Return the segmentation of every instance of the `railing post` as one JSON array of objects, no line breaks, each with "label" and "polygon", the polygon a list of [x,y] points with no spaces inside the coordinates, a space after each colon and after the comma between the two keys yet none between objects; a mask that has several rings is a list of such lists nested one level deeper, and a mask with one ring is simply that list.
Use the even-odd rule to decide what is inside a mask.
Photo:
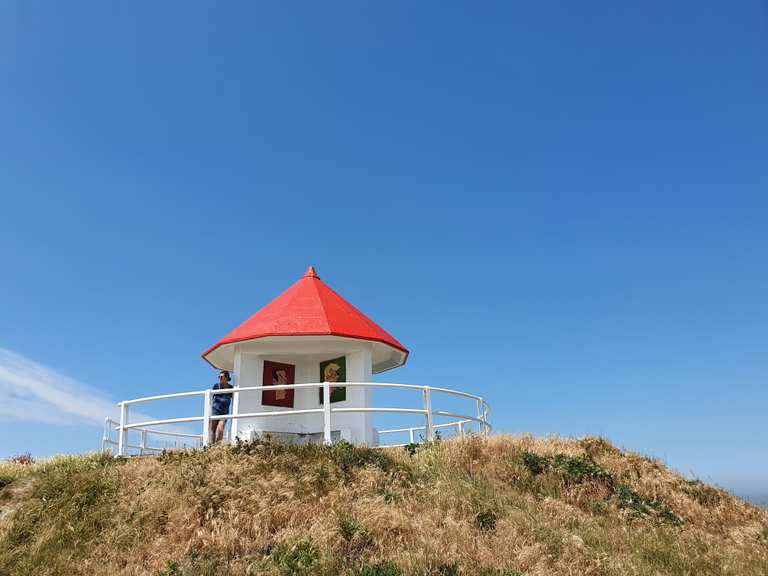
[{"label": "railing post", "polygon": [[228,439],[231,444],[235,444],[237,437],[239,433],[239,425],[237,417],[239,413],[239,393],[234,391],[238,388],[233,386],[232,413],[233,417],[230,422],[229,435]]},{"label": "railing post", "polygon": [[430,387],[424,385],[423,390],[424,408],[426,412],[426,440],[431,443],[434,439],[433,420],[432,412],[431,393]]},{"label": "railing post", "polygon": [[234,379],[233,385],[232,412],[233,417],[231,420],[229,430],[229,442],[234,445],[236,443],[239,432],[239,421],[237,417],[239,413],[240,393],[234,391],[240,388],[241,360],[242,354],[238,346],[235,347],[234,371],[232,375]]},{"label": "railing post", "polygon": [[147,430],[142,428],[141,432],[141,436],[139,452],[140,455],[144,455],[145,450],[147,442]]},{"label": "railing post", "polygon": [[330,384],[326,380],[323,384],[323,391],[324,405],[323,409],[324,423],[323,441],[325,445],[332,445],[331,424],[331,403]]},{"label": "railing post", "polygon": [[124,402],[119,403],[121,411],[120,414],[120,427],[118,445],[118,456],[125,456],[127,451],[127,429],[124,427],[128,425],[129,415],[129,405]]},{"label": "railing post", "polygon": [[484,435],[485,431],[483,424],[483,415],[482,400],[479,398],[477,398],[476,402],[477,410],[476,408],[477,418],[481,421],[478,424],[479,431],[481,435]]},{"label": "railing post", "polygon": [[203,446],[206,447],[210,445],[211,441],[210,433],[211,425],[211,390],[209,389],[204,392],[204,411],[203,418],[204,416],[203,424],[204,428],[203,433]]},{"label": "railing post", "polygon": [[485,411],[482,398],[477,398],[477,416],[480,421],[479,426],[480,432],[483,436],[487,436],[487,427],[485,424]]},{"label": "railing post", "polygon": [[[109,439],[110,441],[110,418],[106,416],[104,424],[104,428],[102,440],[102,452],[106,451],[108,444]],[[111,453],[111,448],[110,451]]]},{"label": "railing post", "polygon": [[459,436],[460,438],[464,438],[464,423],[463,421],[459,421],[458,424],[458,430]]},{"label": "railing post", "polygon": [[410,428],[409,429],[409,440],[410,444],[415,444],[415,439],[414,428],[412,427]]}]

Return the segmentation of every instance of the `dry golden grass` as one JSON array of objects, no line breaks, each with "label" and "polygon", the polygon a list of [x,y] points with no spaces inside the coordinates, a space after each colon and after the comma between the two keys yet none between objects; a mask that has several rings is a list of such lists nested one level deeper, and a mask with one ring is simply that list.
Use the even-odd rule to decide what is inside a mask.
[{"label": "dry golden grass", "polygon": [[651,459],[618,450],[603,440],[497,436],[436,443],[418,448],[413,455],[402,449],[379,451],[342,446],[330,449],[248,445],[125,460],[101,455],[59,458],[31,465],[0,464],[0,562],[0,575],[131,574],[139,575],[268,574],[280,575],[341,574],[373,576],[420,575],[679,575],[722,574],[768,575],[768,513],[716,488],[688,481]]}]

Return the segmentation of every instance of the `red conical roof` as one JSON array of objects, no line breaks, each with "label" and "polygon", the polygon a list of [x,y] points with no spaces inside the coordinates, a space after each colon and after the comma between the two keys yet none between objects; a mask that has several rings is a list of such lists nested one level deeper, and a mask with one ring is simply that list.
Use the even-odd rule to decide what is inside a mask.
[{"label": "red conical roof", "polygon": [[374,372],[401,365],[405,362],[409,351],[390,334],[371,320],[323,282],[316,273],[314,267],[310,266],[304,276],[282,294],[224,337],[201,356],[219,369],[232,369],[233,344],[267,337],[282,336],[339,336],[370,341],[390,348],[389,360],[374,363]]}]

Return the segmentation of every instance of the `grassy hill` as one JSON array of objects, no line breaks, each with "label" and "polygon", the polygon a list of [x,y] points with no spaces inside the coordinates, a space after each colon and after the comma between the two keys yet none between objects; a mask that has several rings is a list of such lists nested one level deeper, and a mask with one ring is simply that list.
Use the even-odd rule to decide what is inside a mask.
[{"label": "grassy hill", "polygon": [[619,450],[603,440],[497,436],[378,451],[343,444],[328,448],[251,444],[128,460],[101,455],[61,457],[32,464],[0,463],[0,575],[97,575],[105,574],[195,575],[234,574],[395,576],[400,575],[679,575],[730,574],[739,576],[768,574],[768,513],[718,489],[682,477],[652,459]]}]

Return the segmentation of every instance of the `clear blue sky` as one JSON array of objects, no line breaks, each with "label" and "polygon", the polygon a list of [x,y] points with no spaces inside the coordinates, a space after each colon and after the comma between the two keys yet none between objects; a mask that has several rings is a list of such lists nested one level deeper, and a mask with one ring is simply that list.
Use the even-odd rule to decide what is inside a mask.
[{"label": "clear blue sky", "polygon": [[[405,2],[205,3],[3,2],[0,8],[0,348],[4,362],[66,377],[64,397],[74,389],[82,403],[206,387],[215,376],[198,354],[316,265],[321,277],[413,350],[407,367],[386,374],[388,380],[450,386],[479,392],[491,400],[497,430],[566,435],[601,434],[630,449],[659,457],[679,470],[747,492],[768,484],[768,163],[768,18],[765,2],[696,2]],[[49,390],[45,412],[29,383],[10,383],[6,365],[5,410],[0,407],[0,455],[91,450],[98,444],[98,424]]]}]

